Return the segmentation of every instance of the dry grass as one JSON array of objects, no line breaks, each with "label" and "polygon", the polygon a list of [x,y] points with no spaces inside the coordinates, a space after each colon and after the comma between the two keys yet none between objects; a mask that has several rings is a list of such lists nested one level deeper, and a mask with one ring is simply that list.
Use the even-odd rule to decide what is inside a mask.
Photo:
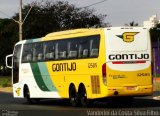
[{"label": "dry grass", "polygon": [[12,92],[12,87],[0,87],[0,92]]},{"label": "dry grass", "polygon": [[153,87],[154,91],[160,91],[160,82],[154,82],[154,83]]},{"label": "dry grass", "polygon": [[11,85],[12,87],[11,81],[11,77],[0,76],[0,91],[5,92],[12,92],[12,88]]}]

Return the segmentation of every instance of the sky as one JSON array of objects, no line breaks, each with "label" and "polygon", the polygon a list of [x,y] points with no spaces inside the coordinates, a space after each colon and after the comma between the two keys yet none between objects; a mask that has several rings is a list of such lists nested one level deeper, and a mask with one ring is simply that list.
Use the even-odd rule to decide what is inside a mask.
[{"label": "sky", "polygon": [[[89,7],[90,9],[94,9],[95,10],[95,14],[103,14],[108,16],[104,19],[104,22],[109,23],[113,26],[124,26],[124,24],[134,21],[140,25],[141,26],[143,26],[143,21],[148,20],[150,19],[148,18],[155,14],[159,17],[159,21],[160,19],[160,0],[106,0],[105,2],[94,5]],[[18,13],[19,1],[20,0],[0,0],[0,18],[9,18],[13,16],[17,11]],[[72,4],[76,5],[78,7],[83,7],[99,2],[104,0],[64,0],[62,1],[67,1]],[[25,5],[34,1],[37,1],[35,0],[23,0],[23,5]],[[36,0],[39,1],[43,1],[41,0]],[[56,1],[54,0],[49,0],[52,1]],[[6,15],[2,14],[5,13]],[[42,0],[44,1],[46,0]]]}]

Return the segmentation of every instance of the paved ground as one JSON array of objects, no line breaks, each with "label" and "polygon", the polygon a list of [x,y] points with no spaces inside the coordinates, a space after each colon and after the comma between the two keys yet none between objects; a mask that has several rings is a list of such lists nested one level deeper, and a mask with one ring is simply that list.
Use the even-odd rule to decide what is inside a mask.
[{"label": "paved ground", "polygon": [[160,92],[155,92],[153,96],[148,97],[144,97],[138,98],[140,97],[135,98],[134,101],[133,105],[128,107],[129,106],[121,105],[111,106],[104,102],[95,101],[92,107],[88,108],[75,107],[71,107],[69,102],[62,100],[49,99],[41,101],[39,104],[31,105],[27,104],[25,100],[25,99],[14,99],[11,93],[0,92],[0,116],[33,116],[31,115],[36,116],[50,116],[54,114],[54,116],[60,115],[71,116],[73,115],[78,116],[117,116],[121,115],[128,116],[138,115],[145,116],[151,116],[149,115],[155,116],[159,116],[160,114],[160,100],[156,100],[152,98],[160,95]]}]

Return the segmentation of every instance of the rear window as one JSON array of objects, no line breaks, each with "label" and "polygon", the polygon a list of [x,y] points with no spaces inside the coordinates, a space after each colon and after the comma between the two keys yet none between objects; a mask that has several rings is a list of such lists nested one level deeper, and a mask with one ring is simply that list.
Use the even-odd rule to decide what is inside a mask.
[{"label": "rear window", "polygon": [[109,47],[107,47],[109,51],[113,51],[114,52],[118,51],[125,52],[132,52],[143,51],[147,50],[148,46],[148,41],[149,35],[147,30],[145,29],[122,29],[118,28],[120,29],[116,29],[108,30],[106,32],[106,38],[107,46]]}]

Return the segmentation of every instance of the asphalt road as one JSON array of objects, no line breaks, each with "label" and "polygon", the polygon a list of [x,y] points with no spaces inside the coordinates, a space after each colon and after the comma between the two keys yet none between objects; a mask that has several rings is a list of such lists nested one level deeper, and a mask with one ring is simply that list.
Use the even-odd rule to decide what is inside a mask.
[{"label": "asphalt road", "polygon": [[154,100],[153,97],[156,96],[160,96],[160,92],[156,92],[152,95],[154,96],[146,97],[138,97],[134,99],[134,101],[133,105],[128,107],[129,106],[121,105],[111,106],[104,102],[96,101],[94,103],[92,107],[87,108],[75,107],[71,107],[69,101],[51,99],[43,100],[38,103],[39,104],[29,105],[25,100],[25,99],[14,99],[11,93],[8,93],[0,92],[0,116],[2,115],[3,116],[50,116],[54,114],[54,116],[60,115],[69,116],[116,116],[122,115],[125,116],[131,116],[135,115],[146,116],[160,116],[160,100]]}]

